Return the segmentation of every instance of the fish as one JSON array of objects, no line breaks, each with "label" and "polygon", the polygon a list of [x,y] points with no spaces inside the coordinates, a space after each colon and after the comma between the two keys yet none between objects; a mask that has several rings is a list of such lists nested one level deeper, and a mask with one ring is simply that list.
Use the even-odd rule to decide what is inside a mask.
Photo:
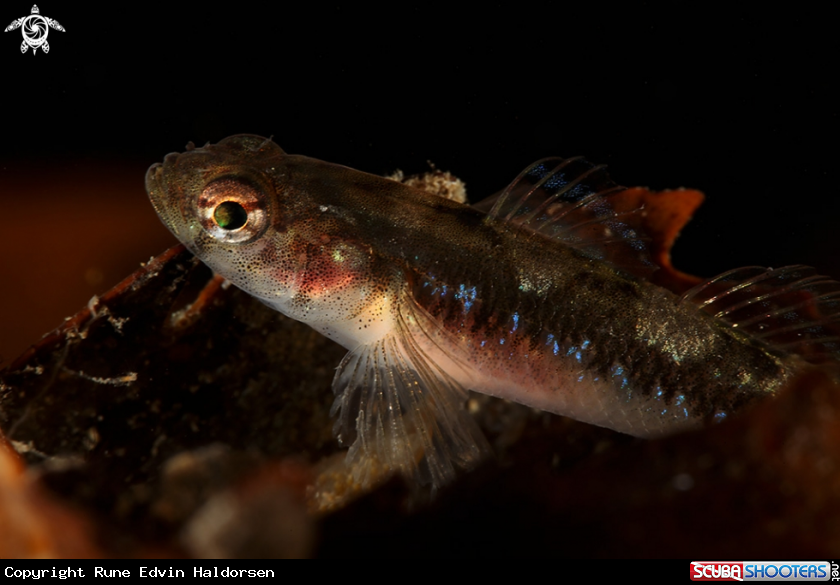
[{"label": "fish", "polygon": [[463,204],[383,177],[284,151],[269,138],[238,134],[211,145],[170,154],[147,170],[146,189],[159,218],[188,249],[222,277],[282,314],[306,324],[348,349],[333,379],[335,434],[351,462],[375,460],[437,489],[486,458],[491,448],[465,406],[470,389],[639,437],[654,438],[710,425],[778,393],[794,376],[811,367],[837,362],[840,351],[840,284],[806,266],[738,268],[702,282],[680,294],[653,282],[659,265],[651,259],[645,207],[631,200],[600,166],[579,158],[547,158],[530,165],[503,190],[474,205]]}]

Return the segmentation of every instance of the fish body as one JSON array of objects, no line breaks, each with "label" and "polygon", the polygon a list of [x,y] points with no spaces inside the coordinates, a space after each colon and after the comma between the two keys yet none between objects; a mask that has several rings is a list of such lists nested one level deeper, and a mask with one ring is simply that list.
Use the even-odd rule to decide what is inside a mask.
[{"label": "fish body", "polygon": [[574,158],[536,162],[500,194],[472,208],[385,178],[286,152],[269,140],[243,134],[200,149],[170,155],[147,172],[147,189],[160,218],[185,245],[214,270],[276,310],[311,326],[350,350],[334,377],[336,432],[352,458],[370,456],[441,486],[460,467],[471,467],[488,451],[483,437],[463,408],[468,388],[634,435],[653,437],[703,425],[774,393],[807,362],[795,350],[804,343],[825,353],[836,352],[834,303],[840,287],[806,268],[744,269],[712,280],[681,296],[655,285],[645,277],[654,268],[645,255],[644,236],[635,222],[645,211],[622,208],[620,188],[611,183],[601,169]]}]

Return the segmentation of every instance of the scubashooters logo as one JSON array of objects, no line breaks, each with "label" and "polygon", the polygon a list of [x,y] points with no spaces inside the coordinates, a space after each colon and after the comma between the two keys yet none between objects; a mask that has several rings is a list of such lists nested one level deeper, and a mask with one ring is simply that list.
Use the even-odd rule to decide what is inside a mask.
[{"label": "scubashooters logo", "polygon": [[44,53],[49,53],[50,47],[47,41],[49,27],[62,32],[66,30],[55,20],[40,15],[38,5],[33,5],[30,15],[17,19],[4,29],[4,33],[21,28],[23,37],[23,41],[20,47],[22,53],[24,53],[31,47],[34,55],[40,47]]},{"label": "scubashooters logo", "polygon": [[823,581],[836,580],[836,572],[832,570],[832,565],[836,568],[838,564],[821,561],[779,561],[775,562],[761,561],[696,561],[691,563],[690,572],[691,581]]}]

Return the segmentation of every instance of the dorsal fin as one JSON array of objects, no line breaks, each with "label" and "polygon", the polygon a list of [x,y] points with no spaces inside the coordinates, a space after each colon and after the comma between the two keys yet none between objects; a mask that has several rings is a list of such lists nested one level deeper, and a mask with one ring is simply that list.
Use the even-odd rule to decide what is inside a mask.
[{"label": "dorsal fin", "polygon": [[622,197],[625,188],[617,185],[608,177],[603,165],[597,166],[579,158],[548,158],[538,161],[527,168],[503,191],[474,206],[491,217],[514,223],[531,231],[553,238],[594,258],[606,261],[623,270],[646,278],[657,268],[649,259],[646,241],[650,239],[642,228],[644,212],[634,199]]},{"label": "dorsal fin", "polygon": [[777,269],[758,267],[746,267],[729,271],[703,282],[682,295],[681,300],[696,303],[702,310],[773,347],[799,355],[807,361],[816,363],[840,357],[840,283],[818,274],[810,266],[794,265]]}]

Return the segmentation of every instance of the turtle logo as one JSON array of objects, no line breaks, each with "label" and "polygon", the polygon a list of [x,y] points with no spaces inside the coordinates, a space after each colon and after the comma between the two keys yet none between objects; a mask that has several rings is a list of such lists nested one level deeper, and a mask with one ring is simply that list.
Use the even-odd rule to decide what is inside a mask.
[{"label": "turtle logo", "polygon": [[49,27],[65,33],[65,29],[55,20],[40,15],[37,5],[33,5],[30,15],[16,20],[6,27],[4,33],[22,27],[23,41],[20,48],[22,53],[25,53],[30,46],[33,50],[34,55],[39,47],[44,53],[48,53],[50,48],[47,42]]}]

